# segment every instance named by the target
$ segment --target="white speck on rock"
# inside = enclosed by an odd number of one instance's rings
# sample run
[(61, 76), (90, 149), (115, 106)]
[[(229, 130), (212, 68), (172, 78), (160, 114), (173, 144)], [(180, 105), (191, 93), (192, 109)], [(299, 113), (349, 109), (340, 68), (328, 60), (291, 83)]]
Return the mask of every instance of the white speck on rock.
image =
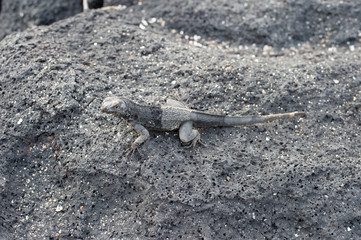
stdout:
[(63, 210), (63, 207), (59, 205), (56, 207), (56, 212), (59, 212)]
[(146, 28), (143, 24), (139, 24), (139, 28), (143, 30), (147, 29)]
[(143, 26), (148, 26), (148, 22), (144, 19), (142, 19), (141, 24), (145, 25)]
[(151, 24), (156, 23), (157, 22), (157, 18), (154, 17), (150, 19), (147, 21)]

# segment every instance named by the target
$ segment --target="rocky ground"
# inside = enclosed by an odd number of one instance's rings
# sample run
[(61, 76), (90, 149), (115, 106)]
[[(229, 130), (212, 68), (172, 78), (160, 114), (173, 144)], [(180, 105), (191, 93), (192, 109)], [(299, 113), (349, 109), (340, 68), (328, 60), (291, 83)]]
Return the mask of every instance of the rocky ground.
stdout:
[[(329, 239), (358, 239), (361, 234), (361, 46), (361, 4), (357, 1), (247, 1), (206, 0), (201, 2), (178, 0), (173, 1), (156, 0), (127, 3), (128, 7), (91, 10), (46, 26), (35, 26), (21, 32), (8, 34), (0, 43), (0, 239)], [(151, 137), (131, 159), (124, 154), (136, 135), (126, 121), (99, 112), (101, 101), (109, 94), (123, 96), (143, 104), (163, 104), (168, 97), (177, 98), (195, 109), (227, 115), (252, 115), (298, 111), (305, 111), (307, 116), (241, 128), (213, 128), (200, 130), (206, 147), (199, 145), (193, 150), (182, 148), (177, 133), (151, 132)], [(7, 1), (2, 1), (1, 18)]]

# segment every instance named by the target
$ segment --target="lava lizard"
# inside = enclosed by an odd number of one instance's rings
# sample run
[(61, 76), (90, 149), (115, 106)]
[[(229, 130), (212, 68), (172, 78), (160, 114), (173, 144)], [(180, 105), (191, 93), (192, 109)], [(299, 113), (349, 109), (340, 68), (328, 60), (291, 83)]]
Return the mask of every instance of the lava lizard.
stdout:
[(300, 115), (306, 115), (302, 112), (296, 112), (255, 116), (224, 116), (211, 114), (187, 108), (183, 103), (172, 99), (168, 99), (165, 105), (160, 107), (154, 106), (148, 106), (140, 105), (128, 99), (115, 96), (106, 97), (101, 106), (101, 111), (107, 113), (112, 114), (118, 117), (126, 119), (132, 124), (139, 135), (131, 146), (130, 151), (134, 151), (136, 149), (144, 142), (148, 139), (149, 135), (148, 129), (162, 131), (171, 131), (179, 129), (179, 137), (182, 144), (189, 146), (195, 146), (197, 142), (201, 143), (200, 138), (200, 133), (195, 128), (233, 126), (239, 126), (267, 122), (282, 119), (291, 118)]

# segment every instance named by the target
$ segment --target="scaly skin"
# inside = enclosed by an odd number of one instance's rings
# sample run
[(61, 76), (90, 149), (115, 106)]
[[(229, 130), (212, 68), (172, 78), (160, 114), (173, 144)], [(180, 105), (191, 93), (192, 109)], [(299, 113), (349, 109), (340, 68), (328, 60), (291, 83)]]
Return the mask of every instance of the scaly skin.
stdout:
[(159, 107), (149, 106), (145, 106), (137, 104), (128, 99), (114, 96), (106, 97), (101, 106), (101, 111), (127, 120), (134, 125), (136, 130), (141, 135), (132, 143), (132, 149), (134, 150), (148, 138), (149, 134), (146, 128), (161, 131), (171, 131), (179, 129), (181, 143), (190, 144), (194, 147), (196, 143), (200, 141), (200, 133), (192, 127), (209, 127), (232, 126), (240, 126), (267, 122), (282, 119), (292, 118), (296, 116), (302, 116), (306, 114), (302, 112), (296, 112), (277, 114), (273, 114), (261, 116), (233, 116), (215, 115), (186, 108), (182, 103), (172, 100), (168, 102), (166, 106)]

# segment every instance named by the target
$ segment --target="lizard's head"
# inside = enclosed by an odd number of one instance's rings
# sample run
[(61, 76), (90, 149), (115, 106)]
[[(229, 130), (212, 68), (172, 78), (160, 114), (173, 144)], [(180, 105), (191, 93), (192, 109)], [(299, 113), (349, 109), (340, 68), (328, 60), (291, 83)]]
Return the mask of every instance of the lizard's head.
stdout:
[(124, 99), (114, 96), (109, 97), (105, 98), (101, 106), (101, 111), (106, 113), (113, 114), (118, 116), (125, 117), (128, 115), (129, 115), (129, 109), (128, 102)]

